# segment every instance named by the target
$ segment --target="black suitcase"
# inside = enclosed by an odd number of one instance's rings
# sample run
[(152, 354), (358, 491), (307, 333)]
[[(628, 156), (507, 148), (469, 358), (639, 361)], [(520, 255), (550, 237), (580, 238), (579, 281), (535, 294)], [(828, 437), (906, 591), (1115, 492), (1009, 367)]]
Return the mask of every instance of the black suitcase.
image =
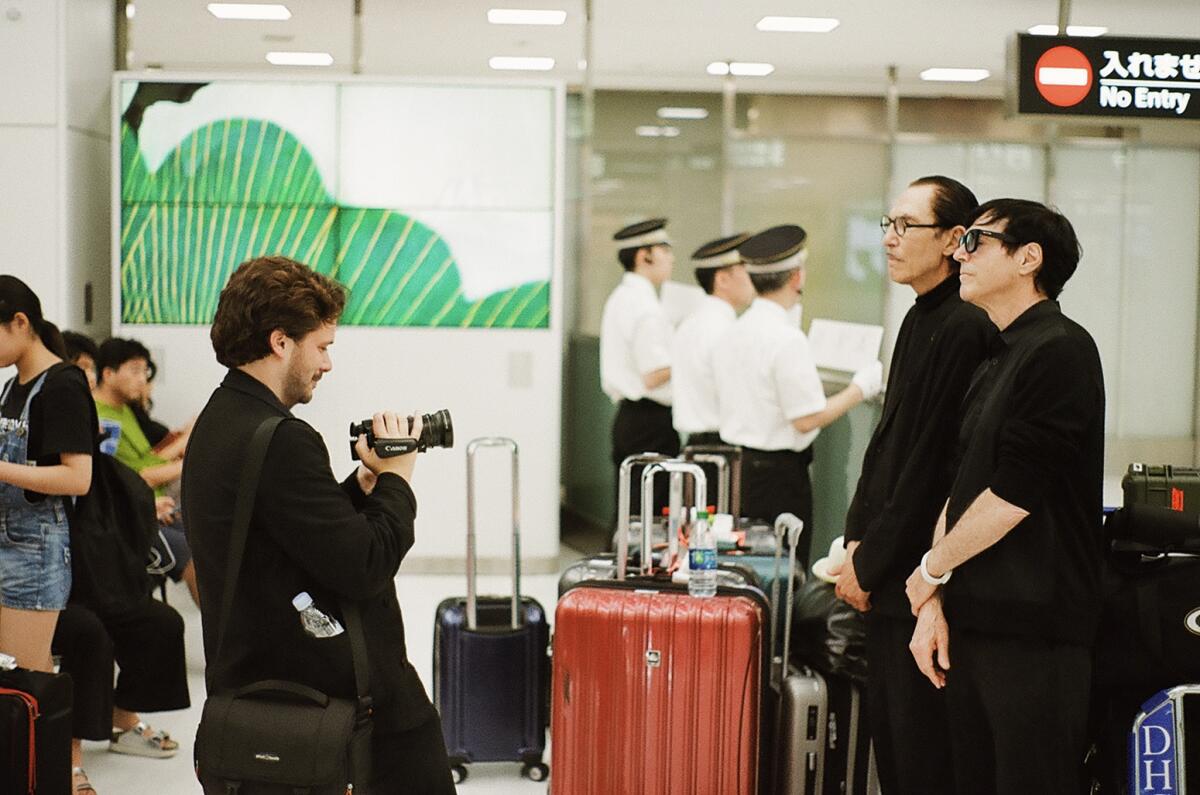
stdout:
[(1125, 506), (1138, 504), (1160, 506), (1179, 512), (1200, 513), (1200, 469), (1169, 465), (1151, 465), (1140, 463), (1132, 463), (1121, 481)]
[(782, 620), (783, 634), (782, 653), (776, 664), (779, 695), (774, 748), (777, 756), (772, 760), (775, 793), (779, 795), (878, 795), (880, 790), (862, 689), (858, 683), (844, 675), (820, 673), (802, 662), (796, 665), (791, 636), (803, 622), (794, 620), (795, 604), (803, 601), (794, 592), (798, 578), (794, 576), (797, 534), (788, 538), (792, 577), (788, 579)]
[[(535, 599), (519, 596), (520, 569), (518, 510), (518, 453), (515, 441), (505, 438), (481, 438), (468, 444), (468, 496), (467, 597), (451, 597), (438, 604), (434, 627), (434, 701), (440, 713), (452, 773), (456, 784), (466, 779), (469, 762), (513, 761), (522, 763), (522, 775), (539, 782), (550, 774), (543, 760), (549, 715), (550, 635), (546, 612)], [(513, 592), (511, 596), (477, 596), (476, 579), (474, 469), (479, 447), (505, 447), (511, 451), (512, 469)]]
[(73, 690), (70, 676), (18, 669), (0, 671), (0, 791), (6, 795), (67, 795), (71, 790), (71, 747)]

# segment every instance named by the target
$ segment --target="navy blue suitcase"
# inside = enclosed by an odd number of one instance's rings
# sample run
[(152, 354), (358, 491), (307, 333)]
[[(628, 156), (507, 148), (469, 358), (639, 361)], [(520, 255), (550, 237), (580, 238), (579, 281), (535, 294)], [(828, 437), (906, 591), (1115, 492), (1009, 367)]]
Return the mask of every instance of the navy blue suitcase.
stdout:
[[(520, 761), (523, 775), (537, 782), (546, 779), (550, 768), (542, 762), (549, 719), (549, 627), (545, 611), (535, 599), (520, 596), (520, 562), (519, 549), (517, 444), (509, 438), (482, 438), (468, 444), (468, 492), (467, 597), (449, 597), (438, 606), (434, 627), (434, 701), (440, 713), (449, 760), (456, 784), (466, 779), (469, 762)], [(482, 447), (508, 447), (512, 454), (513, 532), (513, 596), (476, 596), (476, 574), (474, 474), (476, 451)]]

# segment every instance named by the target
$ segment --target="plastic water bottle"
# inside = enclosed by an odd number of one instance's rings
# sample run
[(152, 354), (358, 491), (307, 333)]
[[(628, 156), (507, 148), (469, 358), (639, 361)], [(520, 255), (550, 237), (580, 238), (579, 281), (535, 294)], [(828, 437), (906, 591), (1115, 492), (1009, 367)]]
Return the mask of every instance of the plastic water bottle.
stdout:
[(699, 512), (689, 537), (688, 552), (688, 567), (690, 571), (688, 581), (688, 591), (690, 595), (698, 597), (713, 597), (717, 592), (717, 557), (715, 539), (708, 525), (708, 512)]
[(300, 592), (293, 598), (292, 603), (295, 609), (299, 612), (304, 630), (311, 636), (315, 638), (327, 638), (341, 634), (344, 630), (341, 624), (335, 619), (325, 614), (314, 605), (312, 597), (306, 592)]

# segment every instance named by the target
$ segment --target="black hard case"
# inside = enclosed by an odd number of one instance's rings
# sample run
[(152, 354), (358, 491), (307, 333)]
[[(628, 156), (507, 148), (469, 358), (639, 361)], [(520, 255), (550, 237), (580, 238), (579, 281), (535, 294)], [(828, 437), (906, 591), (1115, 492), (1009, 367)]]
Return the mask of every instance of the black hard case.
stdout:
[[(19, 691), (32, 697), (36, 703), (36, 714), (31, 716), (31, 706), (26, 699), (11, 693), (0, 693), (0, 793), (16, 795), (67, 795), (71, 790), (71, 747), (73, 687), (70, 675), (38, 672), (19, 669), (0, 671), (0, 690)], [(29, 780), (31, 717), (34, 742), (33, 762), (36, 785)]]
[(1138, 504), (1158, 506), (1185, 513), (1200, 514), (1200, 469), (1170, 465), (1152, 465), (1140, 463), (1132, 463), (1121, 481), (1125, 506)]

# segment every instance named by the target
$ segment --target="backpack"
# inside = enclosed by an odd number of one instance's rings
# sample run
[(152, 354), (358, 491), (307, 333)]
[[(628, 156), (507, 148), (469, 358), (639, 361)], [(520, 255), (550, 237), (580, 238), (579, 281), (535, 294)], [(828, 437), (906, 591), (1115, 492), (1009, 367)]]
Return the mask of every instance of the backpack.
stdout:
[(98, 453), (93, 455), (92, 483), (88, 494), (78, 501), (71, 523), (72, 599), (91, 609), (102, 618), (117, 616), (145, 599), (152, 586), (146, 568), (152, 538), (158, 533), (154, 492), (137, 473), (111, 456)]

